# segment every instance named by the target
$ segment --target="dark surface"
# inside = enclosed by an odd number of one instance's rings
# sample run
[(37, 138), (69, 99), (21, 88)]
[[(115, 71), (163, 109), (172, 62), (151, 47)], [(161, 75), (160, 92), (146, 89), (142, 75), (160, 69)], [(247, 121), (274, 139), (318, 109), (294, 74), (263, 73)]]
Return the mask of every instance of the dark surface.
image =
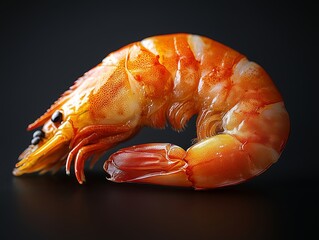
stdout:
[[(126, 4), (116, 1), (112, 3), (96, 2), (71, 4), (58, 2), (33, 4), (12, 1), (0, 3), (1, 116), (0, 207), (0, 239), (129, 239), (272, 239), (295, 238), (308, 239), (311, 234), (316, 233), (319, 226), (318, 181), (317, 173), (319, 165), (317, 154), (318, 119), (317, 102), (318, 91), (315, 85), (317, 78), (317, 36), (318, 26), (315, 26), (315, 8), (304, 2), (297, 4), (280, 4), (276, 1), (239, 1), (235, 3), (219, 1), (209, 6), (201, 1), (191, 4), (177, 4), (151, 1)], [(87, 184), (78, 185), (74, 176), (66, 177), (62, 171), (55, 175), (12, 177), (11, 172), (18, 155), (31, 142), (32, 134), (25, 132), (26, 126), (45, 111), (73, 81), (102, 60), (106, 54), (122, 46), (149, 36), (174, 32), (188, 32), (208, 36), (241, 52), (264, 67), (271, 76), (283, 95), (291, 120), (291, 134), (285, 150), (278, 162), (262, 175), (242, 185), (207, 191), (195, 191), (187, 189), (128, 184), (118, 184), (107, 182), (102, 168), (103, 160), (91, 171), (87, 170)], [(160, 131), (145, 129), (138, 136), (122, 146), (152, 141), (173, 142), (187, 148), (195, 136), (193, 119), (187, 131), (181, 134), (174, 133), (170, 130)]]

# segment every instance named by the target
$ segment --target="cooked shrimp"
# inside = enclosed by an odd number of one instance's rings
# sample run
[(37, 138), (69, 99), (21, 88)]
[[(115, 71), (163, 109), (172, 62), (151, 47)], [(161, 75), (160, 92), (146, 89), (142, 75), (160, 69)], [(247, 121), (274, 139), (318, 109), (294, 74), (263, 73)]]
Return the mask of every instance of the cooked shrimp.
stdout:
[(92, 159), (92, 165), (109, 149), (133, 136), (144, 126), (164, 128), (168, 122), (175, 130), (180, 131), (193, 115), (197, 115), (197, 138), (195, 143), (186, 150), (171, 143), (148, 143), (122, 149), (111, 155), (104, 165), (108, 180), (119, 182), (133, 182), (177, 186), (193, 187), (197, 189), (213, 188), (237, 184), (260, 174), (277, 161), (286, 143), (289, 132), (289, 117), (280, 94), (268, 74), (258, 65), (232, 49), (206, 37), (186, 34), (172, 34), (152, 37), (136, 42), (108, 55), (102, 62), (75, 82), (74, 86), (60, 97), (45, 114), (28, 126), (28, 131), (44, 126), (35, 132), (32, 143), (21, 155), (14, 171), (17, 176), (25, 173), (55, 171), (65, 166), (68, 175), (73, 164), (77, 181), (82, 184), (85, 180), (84, 169), (86, 159)]

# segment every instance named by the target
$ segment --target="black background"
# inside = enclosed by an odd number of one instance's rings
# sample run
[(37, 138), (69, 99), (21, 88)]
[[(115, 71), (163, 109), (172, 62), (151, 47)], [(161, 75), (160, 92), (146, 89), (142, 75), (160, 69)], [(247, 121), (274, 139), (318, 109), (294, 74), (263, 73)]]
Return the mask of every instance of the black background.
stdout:
[[(57, 2), (20, 3), (15, 1), (0, 2), (0, 53), (1, 107), (0, 216), (0, 239), (116, 239), (195, 239), (277, 239), (289, 237), (306, 239), (319, 228), (318, 183), (317, 173), (319, 165), (316, 152), (318, 129), (317, 97), (318, 39), (315, 35), (319, 28), (315, 24), (315, 8), (302, 0), (298, 3), (274, 1), (196, 1), (187, 2), (133, 1), (127, 3), (117, 1)], [(271, 76), (283, 95), (291, 120), (291, 132), (289, 140), (280, 160), (262, 175), (241, 185), (207, 191), (195, 191), (188, 189), (130, 184), (117, 184), (106, 181), (102, 166), (104, 160), (100, 161), (94, 170), (86, 170), (87, 182), (83, 185), (77, 184), (74, 176), (66, 177), (63, 171), (55, 175), (12, 177), (11, 172), (18, 155), (29, 144), (32, 134), (25, 131), (26, 126), (45, 111), (78, 77), (97, 64), (109, 53), (129, 43), (149, 36), (176, 32), (187, 32), (208, 36), (237, 50), (264, 67)], [(133, 139), (119, 147), (151, 141), (172, 142), (187, 148), (195, 135), (194, 118), (185, 133), (178, 134), (168, 129), (164, 131), (145, 129)]]

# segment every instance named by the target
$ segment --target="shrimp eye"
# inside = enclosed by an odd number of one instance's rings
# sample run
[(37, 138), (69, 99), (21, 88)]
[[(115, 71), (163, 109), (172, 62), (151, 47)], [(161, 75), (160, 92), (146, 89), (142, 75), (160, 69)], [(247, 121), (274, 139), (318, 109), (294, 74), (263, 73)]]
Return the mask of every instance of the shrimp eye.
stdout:
[(31, 144), (33, 145), (37, 145), (41, 140), (41, 138), (40, 137), (36, 137), (32, 139)]
[(34, 132), (33, 137), (34, 138), (38, 137), (43, 138), (45, 137), (45, 133), (41, 130), (38, 130)]
[(59, 123), (62, 122), (63, 115), (61, 111), (58, 110), (54, 112), (51, 117), (51, 121), (55, 123)]

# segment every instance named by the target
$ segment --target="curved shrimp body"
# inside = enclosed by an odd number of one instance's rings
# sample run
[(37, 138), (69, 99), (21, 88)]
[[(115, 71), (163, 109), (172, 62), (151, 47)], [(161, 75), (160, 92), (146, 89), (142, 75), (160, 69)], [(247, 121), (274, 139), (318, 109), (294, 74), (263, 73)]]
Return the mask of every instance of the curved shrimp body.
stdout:
[(164, 128), (167, 122), (177, 131), (182, 130), (192, 115), (197, 115), (197, 142), (186, 150), (170, 143), (149, 143), (122, 149), (111, 155), (104, 165), (108, 179), (117, 182), (136, 182), (191, 187), (198, 189), (213, 188), (240, 183), (260, 174), (277, 161), (287, 140), (289, 132), (289, 118), (280, 94), (266, 72), (257, 64), (249, 61), (241, 54), (215, 41), (201, 36), (185, 34), (174, 34), (152, 37), (129, 45), (107, 56), (102, 63), (88, 72), (81, 78), (41, 117), (28, 127), (29, 130), (42, 126), (43, 137), (30, 146), (22, 153), (14, 171), (15, 175), (40, 171), (56, 170), (65, 165), (68, 174), (73, 162), (77, 179), (81, 184), (85, 179), (83, 170), (86, 159), (92, 157), (92, 164), (107, 150), (134, 135), (143, 125), (158, 128)]

